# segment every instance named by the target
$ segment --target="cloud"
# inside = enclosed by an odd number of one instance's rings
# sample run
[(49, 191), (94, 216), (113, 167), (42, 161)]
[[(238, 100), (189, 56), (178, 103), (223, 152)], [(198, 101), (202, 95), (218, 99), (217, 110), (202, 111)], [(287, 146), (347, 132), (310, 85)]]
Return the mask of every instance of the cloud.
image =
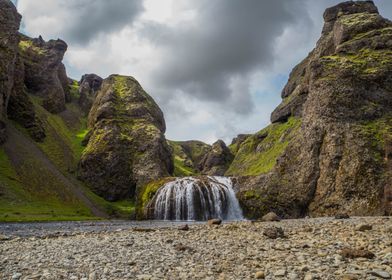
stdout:
[(70, 43), (85, 45), (93, 39), (106, 34), (120, 31), (123, 27), (133, 23), (143, 10), (143, 4), (142, 0), (117, 0), (113, 1), (101, 0), (40, 0), (38, 5), (37, 1), (22, 1), (19, 1), (19, 11), (23, 14), (25, 30), (28, 32), (36, 35), (44, 33), (46, 36), (55, 38), (60, 37)]
[[(112, 73), (117, 73), (134, 76), (157, 102), (164, 112), (167, 125), (167, 138), (176, 140), (197, 139), (213, 143), (218, 137), (228, 141), (237, 134), (257, 131), (269, 123), (270, 114), (280, 101), (280, 93), (292, 68), (311, 51), (320, 35), (323, 22), (322, 14), (327, 7), (335, 5), (340, 0), (280, 0), (273, 1), (251, 0), (242, 1), (238, 0), (114, 0), (19, 0), (18, 9), (23, 15), (24, 31), (31, 36), (43, 35), (45, 39), (61, 37), (66, 40), (69, 46), (65, 58), (68, 74), (75, 79), (86, 73), (96, 73), (104, 77)], [(382, 15), (392, 17), (391, 0), (376, 0)]]
[[(162, 54), (161, 60), (151, 74), (155, 83), (166, 89), (168, 94), (172, 94), (173, 89), (179, 90), (185, 94), (206, 101), (219, 102), (222, 106), (231, 105), (233, 110), (239, 114), (249, 114), (253, 107), (249, 90), (250, 86), (250, 77), (255, 70), (266, 69), (272, 64), (275, 58), (274, 49), (277, 39), (284, 31), (286, 26), (310, 20), (305, 10), (300, 9), (299, 1), (295, 0), (271, 1), (261, 1), (253, 0), (245, 1), (225, 0), (207, 1), (202, 0), (193, 2), (193, 17), (173, 26), (163, 24), (145, 23), (139, 31), (140, 35), (150, 40), (151, 44), (158, 45)], [(234, 80), (237, 85), (233, 86)], [(240, 81), (242, 87), (238, 86)]]

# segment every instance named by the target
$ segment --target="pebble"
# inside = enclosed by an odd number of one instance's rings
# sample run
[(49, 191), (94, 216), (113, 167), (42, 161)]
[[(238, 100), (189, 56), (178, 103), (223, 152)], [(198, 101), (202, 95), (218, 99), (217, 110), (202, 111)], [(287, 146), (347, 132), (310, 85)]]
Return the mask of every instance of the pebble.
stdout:
[(12, 275), (12, 280), (17, 280), (21, 278), (22, 276), (22, 274), (20, 273), (16, 273)]
[(366, 224), (362, 224), (358, 226), (357, 225), (357, 230), (360, 231), (365, 231), (372, 230), (372, 225)]
[[(180, 231), (178, 224), (174, 223), (161, 227), (158, 222), (147, 221), (131, 227), (125, 225), (133, 222), (118, 222), (113, 230), (106, 222), (90, 222), (92, 226), (81, 228), (77, 225), (73, 231), (66, 228), (69, 223), (56, 223), (57, 231), (36, 230), (36, 234), (25, 237), (22, 229), (14, 232), (4, 230), (7, 225), (0, 224), (0, 233), (9, 236), (9, 240), (0, 241), (0, 279), (86, 279), (90, 280), (107, 279), (212, 279), (245, 279), (334, 280), (374, 280), (391, 279), (392, 267), (391, 235), (388, 229), (392, 227), (392, 218), (372, 217), (355, 217), (345, 220), (336, 220), (332, 217), (291, 220), (283, 220), (278, 223), (274, 222), (252, 223), (246, 221), (225, 223), (221, 226), (211, 227), (204, 223), (191, 223), (189, 231)], [(266, 230), (279, 224), (277, 232), (283, 232), (284, 237), (272, 239), (263, 234)], [(362, 224), (372, 225), (372, 230), (362, 231), (355, 230)], [(341, 254), (345, 249), (350, 249), (351, 254)], [(34, 227), (47, 227), (38, 223)], [(372, 258), (365, 258), (370, 251)], [(27, 226), (32, 226), (26, 223), (26, 232), (30, 232)], [(95, 232), (87, 231), (95, 226)]]
[(277, 270), (274, 274), (274, 276), (281, 277), (282, 277), (286, 276), (286, 272), (287, 273), (285, 269), (279, 269), (281, 270)]
[(381, 270), (372, 270), (374, 271), (370, 271), (369, 274), (376, 276), (383, 279), (391, 279), (391, 274), (388, 273), (388, 272)]
[(255, 278), (258, 279), (264, 279), (265, 277), (265, 273), (262, 271), (257, 271), (255, 274)]

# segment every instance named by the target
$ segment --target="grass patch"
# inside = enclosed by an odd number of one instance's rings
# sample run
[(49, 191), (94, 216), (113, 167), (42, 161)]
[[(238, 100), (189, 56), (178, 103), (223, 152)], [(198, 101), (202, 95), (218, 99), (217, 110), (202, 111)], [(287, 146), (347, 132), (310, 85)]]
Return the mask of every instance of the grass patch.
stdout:
[(75, 220), (98, 219), (91, 215), (90, 211), (82, 202), (75, 198), (61, 182), (37, 160), (32, 159), (31, 155), (21, 147), (21, 153), (26, 158), (21, 165), (13, 166), (4, 150), (0, 148), (0, 221), (4, 222), (25, 221), (44, 221), (67, 220)]
[(253, 135), (249, 137), (243, 142), (227, 172), (226, 175), (257, 175), (267, 173), (272, 170), (276, 163), (277, 158), (282, 154), (288, 145), (290, 140), (294, 137), (301, 123), (301, 119), (292, 117), (285, 123), (277, 123), (273, 124)]

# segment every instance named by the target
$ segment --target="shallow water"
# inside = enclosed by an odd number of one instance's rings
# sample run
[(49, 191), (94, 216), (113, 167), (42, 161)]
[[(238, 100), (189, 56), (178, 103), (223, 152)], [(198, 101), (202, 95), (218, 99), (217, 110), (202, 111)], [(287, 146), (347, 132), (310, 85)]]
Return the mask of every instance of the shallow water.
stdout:
[(199, 224), (203, 222), (183, 221), (160, 221), (154, 220), (142, 221), (120, 220), (112, 220), (110, 221), (65, 221), (59, 222), (34, 222), (28, 223), (24, 222), (20, 223), (0, 223), (0, 234), (8, 236), (30, 237), (31, 236), (46, 236), (54, 234), (58, 235), (62, 235), (80, 233), (87, 233), (112, 232), (122, 230), (140, 228), (146, 229), (149, 228), (155, 229), (164, 228), (171, 228), (178, 227), (185, 224), (191, 225), (192, 224)]

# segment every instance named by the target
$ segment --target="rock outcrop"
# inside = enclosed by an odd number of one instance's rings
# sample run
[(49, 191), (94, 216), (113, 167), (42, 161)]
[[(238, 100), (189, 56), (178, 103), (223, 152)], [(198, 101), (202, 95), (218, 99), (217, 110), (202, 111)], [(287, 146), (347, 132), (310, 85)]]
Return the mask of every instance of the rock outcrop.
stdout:
[(3, 0), (0, 3), (0, 78), (0, 145), (6, 140), (6, 125), (4, 121), (6, 117), (7, 107), (9, 99), (11, 95), (14, 84), (14, 79), (16, 63), (18, 56), (18, 44), (19, 40), (18, 31), (21, 19), (21, 18), (11, 1)]
[(168, 141), (173, 153), (174, 161), (174, 175), (179, 177), (184, 176), (189, 176), (199, 174), (201, 170), (199, 168), (201, 162), (204, 157), (210, 150), (211, 146), (203, 142), (194, 140), (190, 140), (188, 141)]
[(88, 144), (82, 155), (79, 167), (80, 177), (91, 187), (94, 192), (108, 200), (114, 200), (133, 197), (138, 188), (153, 180), (170, 175), (173, 171), (173, 163), (170, 149), (164, 136), (165, 128), (165, 123), (162, 112), (152, 98), (148, 95), (134, 78), (116, 75), (112, 75), (104, 80), (91, 109), (88, 119), (90, 131), (88, 138)]
[(45, 109), (52, 113), (58, 113), (65, 110), (65, 104), (66, 100), (70, 100), (70, 96), (68, 84), (68, 79), (66, 75), (65, 68), (62, 62), (64, 54), (67, 49), (67, 44), (63, 41), (59, 39), (46, 42), (41, 37), (33, 39), (21, 34), (20, 39), (19, 47), (25, 70), (25, 84), (29, 92), (43, 98), (43, 105)]
[[(392, 23), (379, 15), (372, 1), (348, 1), (340, 4), (326, 10), (324, 14), (324, 28), (315, 48), (304, 61), (294, 68), (287, 84), (282, 93), (283, 101), (272, 114), (271, 119), (274, 124), (265, 130), (247, 139), (241, 146), (233, 163), (247, 162), (242, 157), (246, 154), (265, 162), (273, 153), (273, 161), (269, 168), (263, 169), (254, 164), (246, 175), (262, 174), (257, 177), (241, 177), (238, 184), (241, 188), (239, 195), (245, 214), (252, 217), (260, 217), (269, 211), (273, 211), (285, 217), (291, 217), (332, 215), (339, 212), (346, 212), (352, 215), (374, 215), (391, 214), (389, 209), (392, 180), (390, 169), (388, 147), (391, 143), (392, 131), (392, 118), (390, 114), (392, 107)], [(255, 156), (258, 147), (269, 150), (263, 144), (273, 132), (270, 127), (279, 130), (279, 141), (282, 145), (259, 157)], [(242, 175), (239, 171), (228, 169), (234, 175)], [(297, 122), (294, 127), (290, 122)]]
[(103, 79), (97, 75), (95, 74), (87, 74), (83, 75), (80, 82), (78, 83), (80, 84), (79, 91), (80, 96), (79, 99), (79, 104), (81, 108), (86, 115), (88, 115), (96, 96), (98, 91), (101, 87)]
[(204, 155), (203, 159), (199, 162), (199, 169), (203, 175), (210, 175), (223, 176), (233, 160), (234, 157), (230, 150), (222, 140), (217, 140), (212, 146), (208, 153)]

